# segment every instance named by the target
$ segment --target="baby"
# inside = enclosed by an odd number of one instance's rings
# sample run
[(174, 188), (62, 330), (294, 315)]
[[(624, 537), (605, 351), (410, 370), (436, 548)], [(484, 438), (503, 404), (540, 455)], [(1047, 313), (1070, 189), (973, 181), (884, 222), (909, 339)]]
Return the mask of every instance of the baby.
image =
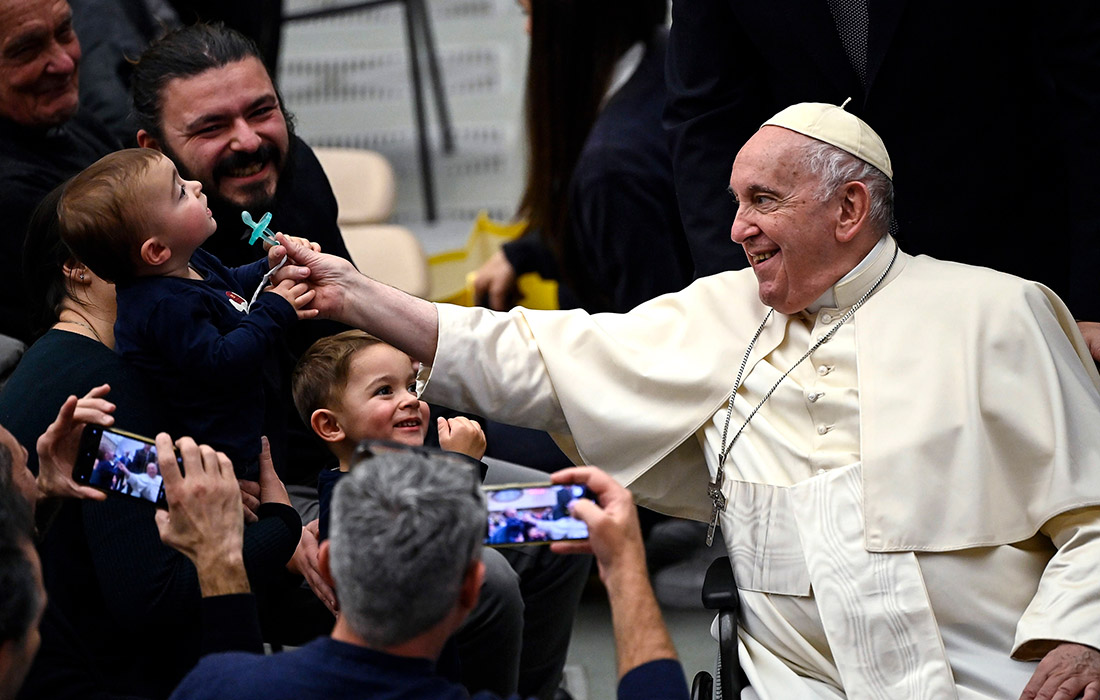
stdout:
[(251, 305), (246, 300), (265, 279), (271, 263), (267, 258), (231, 270), (200, 247), (217, 228), (199, 183), (182, 179), (170, 159), (151, 149), (125, 149), (102, 158), (69, 181), (58, 206), (61, 236), (76, 257), (100, 277), (116, 284), (117, 303), (114, 339), (115, 350), (142, 371), (161, 400), (166, 432), (190, 435), (227, 453), (242, 477), (250, 474), (256, 465), (265, 424), (265, 396), (274, 396), (279, 384), (273, 361), (285, 329), (298, 318), (312, 317), (314, 312), (302, 310), (314, 296), (305, 284), (286, 281), (259, 294)]

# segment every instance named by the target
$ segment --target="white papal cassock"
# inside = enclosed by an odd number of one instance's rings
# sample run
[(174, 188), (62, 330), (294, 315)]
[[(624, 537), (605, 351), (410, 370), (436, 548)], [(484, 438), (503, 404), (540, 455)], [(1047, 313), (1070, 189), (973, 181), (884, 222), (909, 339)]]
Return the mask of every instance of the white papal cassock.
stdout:
[[(1044, 287), (993, 271), (900, 254), (882, 285), (857, 313), (781, 382), (732, 448), (723, 490), (729, 502), (720, 521), (742, 600), (741, 658), (754, 690), (761, 698), (1016, 698), (1053, 639), (1100, 646), (1100, 378), (1068, 310)], [(631, 488), (640, 503), (673, 515), (706, 519), (711, 511), (705, 483), (714, 475), (729, 393), (750, 339), (765, 315), (751, 270), (715, 275), (621, 315), (515, 310), (507, 314), (439, 305), (439, 340), (434, 368), (425, 368), (426, 400), (551, 432), (577, 462), (602, 466)], [(752, 350), (730, 424), (732, 436), (771, 386), (871, 287), (893, 258), (894, 242), (886, 238), (862, 263), (824, 296), (820, 308), (792, 316), (774, 314)]]

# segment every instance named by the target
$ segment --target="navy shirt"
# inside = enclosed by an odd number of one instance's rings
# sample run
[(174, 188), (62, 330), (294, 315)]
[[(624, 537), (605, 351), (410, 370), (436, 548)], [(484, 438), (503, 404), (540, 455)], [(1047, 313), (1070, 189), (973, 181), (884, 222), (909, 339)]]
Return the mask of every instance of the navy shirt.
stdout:
[[(239, 700), (361, 700), (465, 700), (471, 697), (463, 687), (437, 675), (431, 660), (396, 656), (322, 637), (298, 649), (268, 656), (240, 653), (219, 654), (206, 657), (183, 681), (172, 696), (172, 700), (196, 700), (228, 698)], [(629, 671), (619, 682), (618, 700), (688, 700), (686, 681), (680, 664), (674, 660), (658, 660), (649, 662)], [(483, 691), (472, 695), (473, 700), (498, 700), (498, 696)]]

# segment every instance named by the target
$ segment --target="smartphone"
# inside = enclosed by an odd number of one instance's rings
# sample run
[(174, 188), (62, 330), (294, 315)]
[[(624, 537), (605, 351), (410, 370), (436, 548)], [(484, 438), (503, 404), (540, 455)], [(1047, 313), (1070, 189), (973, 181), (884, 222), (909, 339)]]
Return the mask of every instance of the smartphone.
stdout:
[[(74, 481), (114, 494), (130, 497), (149, 502), (163, 509), (168, 509), (158, 463), (155, 443), (153, 439), (125, 431), (88, 423), (83, 432), (73, 475)], [(182, 471), (182, 462), (177, 454), (177, 460)]]
[(569, 503), (578, 498), (596, 499), (586, 486), (575, 484), (532, 483), (483, 486), (488, 508), (488, 526), (485, 541), (486, 546), (501, 547), (540, 544), (547, 544), (558, 541), (576, 541), (588, 539), (589, 534), (586, 523), (569, 516)]

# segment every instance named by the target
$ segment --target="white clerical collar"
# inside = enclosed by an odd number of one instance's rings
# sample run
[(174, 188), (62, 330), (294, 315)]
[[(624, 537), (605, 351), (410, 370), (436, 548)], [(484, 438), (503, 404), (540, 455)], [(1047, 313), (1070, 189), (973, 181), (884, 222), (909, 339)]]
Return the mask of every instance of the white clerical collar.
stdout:
[(614, 94), (626, 84), (633, 75), (642, 61), (645, 53), (645, 42), (638, 41), (623, 53), (614, 66), (609, 86), (603, 97), (600, 106), (601, 110)]
[(804, 310), (812, 315), (823, 308), (847, 308), (856, 302), (874, 283), (889, 264), (896, 244), (891, 235), (883, 235), (872, 249), (856, 266)]

